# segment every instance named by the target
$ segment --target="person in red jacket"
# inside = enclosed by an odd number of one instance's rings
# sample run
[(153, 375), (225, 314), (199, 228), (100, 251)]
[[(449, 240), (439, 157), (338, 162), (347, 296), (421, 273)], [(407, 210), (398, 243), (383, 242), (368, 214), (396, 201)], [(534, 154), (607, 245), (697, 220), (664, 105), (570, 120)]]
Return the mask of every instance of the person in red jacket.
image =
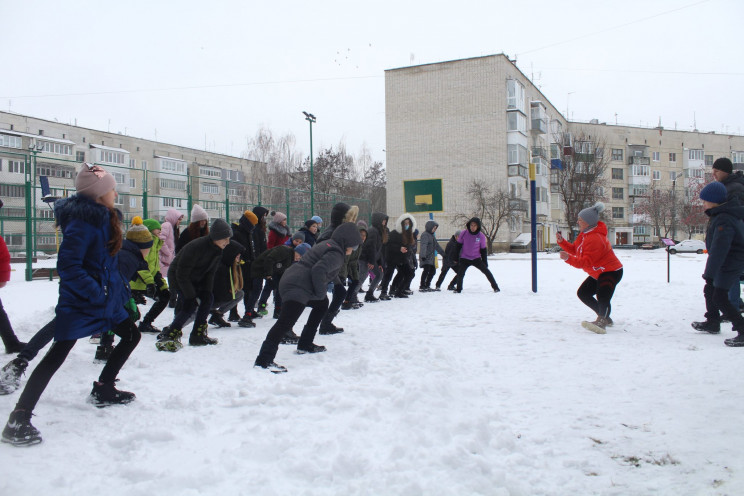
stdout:
[[(1, 300), (0, 301), (0, 336), (5, 347), (6, 353), (16, 353), (22, 350), (26, 344), (20, 341), (15, 334)], [(4, 287), (10, 279), (10, 274), (11, 270), (10, 263), (10, 255), (4, 240), (0, 235), (0, 288)], [(0, 209), (2, 206), (2, 202), (0, 199)]]
[(287, 224), (287, 216), (280, 212), (276, 212), (273, 218), (273, 221), (268, 224), (269, 232), (267, 242), (267, 249), (284, 244), (290, 237), (290, 230)]
[(599, 220), (599, 215), (604, 209), (604, 204), (599, 202), (590, 207), (580, 211), (577, 222), (580, 232), (575, 241), (571, 243), (564, 239), (559, 231), (556, 237), (558, 243), (563, 250), (560, 254), (560, 258), (575, 267), (584, 270), (589, 275), (579, 288), (577, 294), (580, 300), (597, 314), (597, 319), (593, 322), (581, 322), (586, 328), (598, 333), (605, 333), (605, 328), (612, 325), (613, 321), (610, 317), (611, 307), (610, 302), (616, 287), (623, 275), (623, 268), (613, 251), (607, 236), (607, 226)]

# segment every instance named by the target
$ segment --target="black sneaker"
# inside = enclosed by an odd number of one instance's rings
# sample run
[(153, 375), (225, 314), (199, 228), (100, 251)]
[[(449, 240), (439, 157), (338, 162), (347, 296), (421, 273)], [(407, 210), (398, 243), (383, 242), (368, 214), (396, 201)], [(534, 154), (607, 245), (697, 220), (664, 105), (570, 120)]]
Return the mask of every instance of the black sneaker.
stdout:
[(17, 390), (20, 385), (20, 380), (27, 367), (28, 363), (24, 358), (15, 358), (3, 367), (0, 371), (0, 395), (9, 394)]
[(452, 292), (456, 291), (456, 287), (450, 286), (448, 286), (447, 289), (449, 291), (454, 291)]
[(367, 295), (366, 297), (365, 295), (364, 301), (368, 303), (376, 303), (380, 301), (380, 299), (378, 298), (373, 296)]
[(30, 446), (36, 444), (41, 443), (42, 439), (39, 431), (31, 424), (30, 420), (32, 413), (26, 410), (14, 410), (10, 415), (7, 423), (2, 433), (2, 442), (11, 444), (15, 446)]
[(309, 345), (303, 346), (297, 346), (297, 354), (314, 353), (326, 352), (326, 347), (321, 345), (317, 345), (313, 343)]
[(404, 292), (397, 292), (392, 296), (395, 298), (408, 298), (409, 296)]
[(189, 345), (193, 346), (197, 346), (214, 345), (218, 343), (218, 339), (209, 337), (207, 331), (208, 325), (205, 323), (197, 326), (193, 329), (190, 335), (189, 340)]
[(695, 322), (691, 323), (691, 326), (698, 331), (702, 332), (706, 332), (710, 334), (720, 334), (720, 322), (709, 321), (708, 320), (704, 321)]
[(255, 311), (252, 311), (245, 314), (244, 317), (245, 319), (245, 316), (249, 316), (251, 320), (261, 319), (264, 316)]
[(176, 352), (182, 348), (181, 338), (183, 332), (179, 329), (172, 329), (168, 327), (165, 327), (159, 336), (157, 342), (155, 343), (156, 347), (159, 351), (165, 351)]
[(208, 322), (211, 325), (221, 328), (231, 327), (230, 323), (224, 320), (223, 315), (216, 312), (213, 312)]
[(412, 290), (408, 289), (404, 290), (403, 289), (402, 293), (409, 296), (413, 295), (415, 293)]
[(98, 345), (96, 349), (95, 357), (94, 359), (98, 361), (106, 362), (110, 357), (114, 349), (114, 345)]
[(326, 325), (321, 324), (318, 333), (322, 335), (331, 335), (340, 333), (344, 333), (344, 328), (338, 327), (331, 323)]
[(295, 334), (292, 330), (290, 330), (284, 335), (280, 341), (280, 344), (297, 344), (299, 341), (299, 336)]
[(462, 292), (462, 290), (460, 289), (453, 289), (452, 291), (457, 294), (463, 293)]
[(134, 393), (123, 391), (116, 389), (115, 384), (116, 381), (109, 383), (101, 383), (96, 381), (93, 385), (93, 388), (89, 397), (89, 402), (100, 408), (117, 404), (127, 404), (133, 401), (136, 397)]
[(383, 292), (382, 292), (379, 297), (379, 300), (383, 301), (387, 301), (391, 300), (391, 298), (387, 293)]
[(240, 327), (247, 328), (251, 328), (256, 327), (256, 325), (251, 319), (248, 314), (244, 316), (244, 317), (239, 320), (238, 325)]
[(148, 322), (142, 321), (138, 327), (140, 333), (157, 334), (161, 333), (161, 330), (154, 326), (153, 326), (151, 322)]
[(230, 322), (238, 322), (242, 319), (235, 308), (234, 307), (231, 311), (230, 309), (229, 315), (227, 321)]
[(267, 364), (263, 364), (258, 361), (254, 362), (254, 367), (258, 367), (276, 374), (281, 373), (287, 373), (287, 368), (274, 362), (273, 361)]
[(341, 309), (344, 310), (349, 310), (353, 309), (353, 304), (350, 302), (344, 302), (343, 304), (342, 302)]
[(439, 286), (434, 286), (436, 287), (431, 290), (433, 292), (439, 292), (441, 291), (441, 287)]
[(732, 347), (743, 347), (744, 345), (744, 333), (739, 333), (736, 337), (727, 339), (724, 340), (724, 344), (727, 346)]

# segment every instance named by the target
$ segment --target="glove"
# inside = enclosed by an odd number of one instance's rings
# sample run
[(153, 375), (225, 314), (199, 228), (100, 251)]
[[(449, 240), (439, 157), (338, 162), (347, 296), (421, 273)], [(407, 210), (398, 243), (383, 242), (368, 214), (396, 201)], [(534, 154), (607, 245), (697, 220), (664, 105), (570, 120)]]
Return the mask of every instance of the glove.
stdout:
[(157, 289), (155, 285), (156, 284), (147, 284), (145, 292), (146, 296), (152, 299), (154, 299), (157, 293)]
[(155, 273), (154, 281), (155, 279), (155, 284), (160, 291), (168, 289), (168, 285), (166, 280), (165, 280), (160, 272)]
[(134, 298), (132, 296), (125, 305), (125, 309), (128, 311), (129, 317), (132, 322), (137, 322), (140, 318), (140, 313)]
[(132, 299), (134, 300), (135, 304), (140, 304), (145, 305), (147, 302), (144, 294), (140, 291), (132, 291)]

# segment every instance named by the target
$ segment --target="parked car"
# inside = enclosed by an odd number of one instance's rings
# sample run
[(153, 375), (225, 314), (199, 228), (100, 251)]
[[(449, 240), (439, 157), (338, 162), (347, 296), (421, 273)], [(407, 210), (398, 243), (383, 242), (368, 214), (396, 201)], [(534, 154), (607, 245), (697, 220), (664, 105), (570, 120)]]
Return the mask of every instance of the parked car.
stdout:
[(701, 254), (705, 253), (706, 248), (704, 242), (699, 240), (693, 240), (685, 240), (678, 243), (667, 248), (670, 254), (686, 252)]

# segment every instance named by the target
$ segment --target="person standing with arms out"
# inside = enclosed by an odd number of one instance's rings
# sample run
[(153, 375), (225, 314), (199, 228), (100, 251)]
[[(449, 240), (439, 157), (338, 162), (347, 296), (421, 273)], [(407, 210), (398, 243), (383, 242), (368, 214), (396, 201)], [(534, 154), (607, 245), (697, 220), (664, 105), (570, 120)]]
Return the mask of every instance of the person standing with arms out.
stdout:
[(700, 198), (703, 202), (706, 215), (710, 217), (706, 232), (706, 246), (708, 257), (703, 275), (705, 281), (704, 292), (706, 308), (705, 321), (691, 323), (692, 327), (699, 331), (714, 334), (720, 334), (721, 315), (732, 323), (733, 330), (738, 333), (736, 337), (724, 340), (724, 344), (733, 347), (744, 347), (744, 318), (728, 297), (728, 292), (735, 280), (738, 284), (739, 276), (744, 269), (744, 209), (736, 198), (727, 201), (728, 194), (725, 186), (719, 182), (711, 182), (700, 191)]
[(461, 232), (458, 238), (459, 251), (457, 279), (455, 293), (461, 293), (463, 280), (468, 267), (473, 266), (480, 270), (487, 278), (494, 292), (498, 293), (500, 289), (497, 284), (492, 273), (488, 268), (486, 236), (481, 232), (481, 220), (477, 217), (473, 217), (468, 222), (465, 229)]
[[(26, 343), (20, 342), (13, 330), (10, 321), (0, 299), (0, 336), (5, 347), (6, 353), (18, 353), (25, 347)], [(10, 279), (10, 274), (11, 270), (10, 263), (10, 255), (4, 239), (0, 235), (0, 288), (4, 287)], [(4, 204), (0, 199), (0, 209)]]
[(592, 322), (582, 322), (583, 327), (600, 334), (604, 334), (607, 326), (611, 326), (613, 322), (610, 316), (611, 310), (611, 300), (616, 287), (623, 275), (623, 267), (613, 251), (607, 236), (608, 231), (605, 223), (599, 221), (599, 215), (604, 209), (604, 204), (599, 202), (594, 205), (580, 211), (577, 222), (580, 232), (575, 241), (571, 243), (563, 238), (559, 231), (556, 235), (556, 239), (562, 250), (559, 257), (570, 265), (585, 271), (588, 276), (577, 291), (578, 298), (597, 314), (596, 320)]
[(55, 202), (55, 217), (62, 231), (63, 239), (59, 250), (57, 268), (60, 278), (54, 343), (32, 373), (2, 433), (2, 441), (18, 446), (37, 444), (42, 440), (40, 433), (30, 422), (32, 413), (42, 393), (79, 338), (86, 337), (102, 329), (111, 329), (121, 338), (93, 386), (89, 400), (98, 407), (129, 403), (135, 399), (134, 393), (117, 390), (115, 384), (118, 373), (140, 340), (141, 335), (125, 309), (129, 296), (128, 283), (119, 271), (118, 254), (122, 244), (122, 227), (114, 205), (117, 194), (115, 179), (98, 166), (84, 163), (75, 178), (76, 195)]

